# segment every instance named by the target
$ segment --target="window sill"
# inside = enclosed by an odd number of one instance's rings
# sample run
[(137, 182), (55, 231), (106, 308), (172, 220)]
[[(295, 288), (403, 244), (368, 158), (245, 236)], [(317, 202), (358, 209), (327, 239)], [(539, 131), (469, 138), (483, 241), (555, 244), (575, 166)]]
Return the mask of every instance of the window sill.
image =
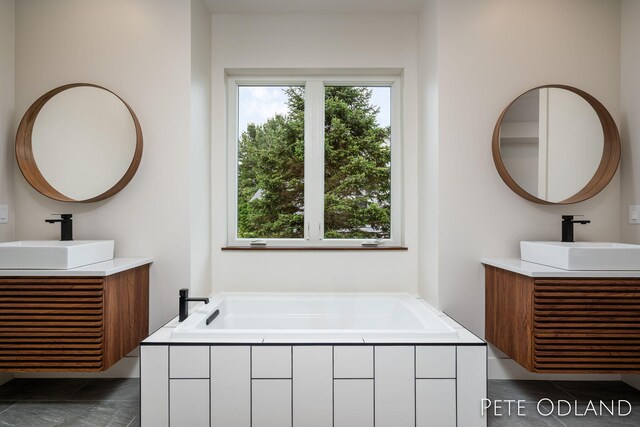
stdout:
[(403, 246), (397, 246), (357, 247), (335, 246), (270, 246), (226, 246), (221, 248), (222, 251), (407, 251), (409, 247)]

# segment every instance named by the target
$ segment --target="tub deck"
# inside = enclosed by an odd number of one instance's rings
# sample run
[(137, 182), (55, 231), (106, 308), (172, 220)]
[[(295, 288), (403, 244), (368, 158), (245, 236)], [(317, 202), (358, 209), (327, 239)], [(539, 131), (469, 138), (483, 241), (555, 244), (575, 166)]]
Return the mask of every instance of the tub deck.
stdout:
[[(212, 341), (246, 339), (281, 340), (292, 339), (313, 342), (374, 340), (379, 339), (404, 340), (421, 339), (458, 338), (458, 329), (440, 313), (419, 299), (407, 294), (221, 294), (211, 297), (209, 303), (196, 306), (185, 321), (175, 326), (171, 331), (171, 337), (177, 339), (195, 339)], [(210, 324), (206, 323), (217, 310), (217, 314)]]

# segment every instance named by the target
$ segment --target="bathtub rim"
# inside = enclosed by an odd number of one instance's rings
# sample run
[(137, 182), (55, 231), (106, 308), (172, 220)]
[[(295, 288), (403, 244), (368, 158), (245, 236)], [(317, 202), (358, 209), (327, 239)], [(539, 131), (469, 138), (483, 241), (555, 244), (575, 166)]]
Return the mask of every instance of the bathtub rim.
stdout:
[[(261, 337), (247, 338), (227, 338), (179, 337), (172, 335), (172, 331), (180, 324), (176, 317), (158, 329), (147, 338), (141, 342), (141, 345), (259, 345), (309, 345), (313, 346), (330, 345), (362, 345), (366, 346), (379, 345), (486, 345), (485, 341), (459, 324), (445, 313), (437, 309), (415, 294), (405, 293), (374, 292), (368, 293), (325, 293), (317, 292), (313, 293), (271, 292), (220, 292), (211, 296), (232, 295), (244, 296), (249, 295), (256, 296), (260, 295), (273, 296), (289, 295), (320, 296), (349, 296), (360, 297), (364, 295), (388, 297), (393, 296), (402, 296), (411, 298), (449, 325), (457, 332), (457, 337), (403, 338), (378, 337), (374, 338), (370, 337), (355, 339), (343, 339), (339, 338), (331, 339), (295, 339), (290, 337), (280, 338), (269, 338), (265, 339)], [(205, 304), (199, 304), (193, 308), (192, 312), (201, 308)]]

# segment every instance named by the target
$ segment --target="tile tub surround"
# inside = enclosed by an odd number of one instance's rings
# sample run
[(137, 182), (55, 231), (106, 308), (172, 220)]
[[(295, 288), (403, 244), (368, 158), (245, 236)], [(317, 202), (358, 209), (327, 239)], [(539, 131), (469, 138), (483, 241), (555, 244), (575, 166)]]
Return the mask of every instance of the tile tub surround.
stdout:
[(223, 426), (364, 427), (427, 427), (435, 421), (439, 427), (456, 426), (467, 427), (486, 426), (487, 418), (480, 416), (479, 406), (486, 393), (486, 346), (482, 343), (474, 345), (351, 345), (271, 345), (223, 345), (145, 345), (141, 346), (141, 426)]
[(283, 338), (271, 339), (267, 336), (225, 340), (218, 337), (186, 338), (171, 334), (178, 324), (175, 319), (143, 342), (141, 348), (141, 422), (143, 426), (242, 426), (246, 427), (275, 426), (309, 427), (332, 426), (420, 427), (429, 425), (470, 427), (486, 426), (487, 418), (480, 416), (479, 406), (482, 398), (486, 396), (486, 344), (442, 313), (438, 313), (439, 317), (457, 331), (457, 337), (410, 339), (379, 338), (374, 340), (352, 338), (344, 339), (326, 337), (303, 340), (295, 337), (290, 343)]
[(133, 427), (140, 425), (139, 410), (139, 380), (135, 379), (14, 379), (0, 387), (0, 425), (21, 427), (28, 426), (46, 427), (53, 426)]

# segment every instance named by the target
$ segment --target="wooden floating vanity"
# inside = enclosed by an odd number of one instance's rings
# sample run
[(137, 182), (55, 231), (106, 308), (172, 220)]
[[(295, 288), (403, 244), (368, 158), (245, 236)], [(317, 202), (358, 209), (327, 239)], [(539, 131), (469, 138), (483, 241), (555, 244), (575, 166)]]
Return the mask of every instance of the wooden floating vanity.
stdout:
[(484, 259), (486, 292), (485, 339), (529, 371), (538, 373), (640, 373), (640, 271), (567, 271), (511, 259)]
[(148, 336), (149, 288), (149, 267), (151, 259), (115, 259), (110, 261), (69, 270), (0, 270), (0, 372), (94, 372), (106, 370), (139, 345), (140, 341)]

